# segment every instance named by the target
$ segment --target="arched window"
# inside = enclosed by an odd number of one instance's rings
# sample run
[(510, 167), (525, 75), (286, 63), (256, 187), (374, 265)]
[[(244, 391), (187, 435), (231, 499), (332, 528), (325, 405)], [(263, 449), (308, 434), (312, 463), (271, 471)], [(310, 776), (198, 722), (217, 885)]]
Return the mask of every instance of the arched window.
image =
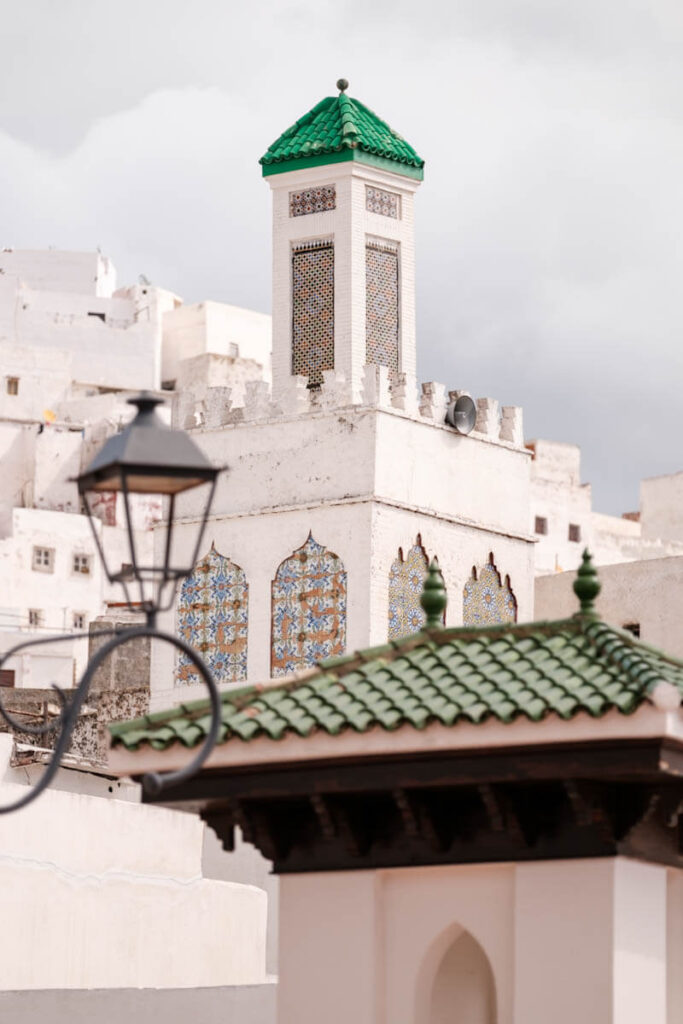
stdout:
[[(196, 649), (204, 659), (217, 682), (222, 683), (244, 680), (247, 676), (248, 586), (244, 571), (228, 558), (218, 553), (212, 544), (211, 550), (195, 567), (191, 575), (184, 580), (180, 593), (177, 612), (177, 625), (178, 635)], [(178, 662), (177, 679), (180, 684), (200, 683), (201, 679), (188, 658), (181, 652)]]
[(281, 676), (312, 665), (318, 660), (343, 653), (346, 640), (346, 604), (347, 578), (342, 561), (313, 539), (310, 533), (305, 543), (280, 564), (272, 584), (272, 614), (271, 671), (273, 676)]
[(509, 576), (503, 582), (495, 564), (492, 552), (488, 563), (478, 570), (473, 566), (471, 577), (465, 585), (463, 593), (463, 625), (482, 626), (517, 621), (517, 602), (511, 587)]
[(469, 932), (463, 930), (447, 949), (437, 969), (432, 988), (428, 1024), (496, 1024), (496, 1008), (495, 989), (492, 971), (485, 953)]
[(410, 548), (404, 561), (403, 552), (399, 547), (398, 556), (391, 565), (389, 576), (388, 624), (388, 636), (390, 640), (399, 639), (423, 628), (426, 617), (420, 603), (420, 597), (428, 568), (428, 558), (418, 533), (415, 544)]

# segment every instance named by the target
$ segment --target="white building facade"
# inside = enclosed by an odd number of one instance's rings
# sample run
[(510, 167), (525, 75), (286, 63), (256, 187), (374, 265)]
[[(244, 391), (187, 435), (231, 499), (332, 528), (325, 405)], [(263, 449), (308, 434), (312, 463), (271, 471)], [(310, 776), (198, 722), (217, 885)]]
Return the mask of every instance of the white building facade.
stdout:
[(541, 440), (526, 442), (532, 454), (530, 526), (536, 537), (535, 572), (540, 576), (578, 569), (584, 548), (588, 547), (597, 565), (611, 565), (673, 556), (683, 554), (683, 525), (678, 511), (682, 474), (678, 474), (642, 481), (640, 510), (619, 516), (602, 514), (593, 510), (590, 484), (581, 482), (580, 469), (581, 452), (577, 445)]

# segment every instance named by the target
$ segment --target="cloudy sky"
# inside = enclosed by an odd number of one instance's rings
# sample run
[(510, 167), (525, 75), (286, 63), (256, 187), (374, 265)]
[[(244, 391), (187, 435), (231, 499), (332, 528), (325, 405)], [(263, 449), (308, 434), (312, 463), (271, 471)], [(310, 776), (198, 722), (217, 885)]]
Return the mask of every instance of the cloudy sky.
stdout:
[(190, 301), (213, 299), (270, 310), (269, 194), (256, 161), (272, 140), (347, 76), (354, 94), (402, 133), (428, 162), (417, 206), (419, 375), (524, 407), (526, 435), (580, 443), (584, 479), (593, 483), (596, 507), (614, 513), (637, 507), (639, 478), (683, 469), (680, 390), (683, 383), (683, 244), (683, 7), (678, 0), (331, 0), (236, 2), (229, 0), (27, 0), (4, 5), (0, 52), (0, 246), (100, 249), (114, 259), (122, 284), (142, 273)]

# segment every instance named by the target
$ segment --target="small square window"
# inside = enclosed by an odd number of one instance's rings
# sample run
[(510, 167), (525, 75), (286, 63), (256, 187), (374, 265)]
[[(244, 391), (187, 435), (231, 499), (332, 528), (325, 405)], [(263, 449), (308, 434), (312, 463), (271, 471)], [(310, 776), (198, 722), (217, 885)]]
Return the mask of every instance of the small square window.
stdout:
[(570, 523), (568, 527), (568, 541), (577, 543), (581, 541), (581, 530), (580, 525)]
[(541, 535), (547, 535), (548, 531), (548, 523), (547, 518), (539, 516), (535, 516), (535, 533)]
[(77, 612), (73, 612), (73, 628), (76, 630), (84, 630), (86, 627), (86, 617), (85, 613)]
[(75, 553), (73, 557), (73, 569), (74, 573), (89, 574), (90, 572), (90, 556), (85, 554)]
[(42, 610), (38, 609), (28, 609), (28, 621), (30, 627), (37, 627), (41, 626), (43, 621), (43, 617)]
[(13, 396), (17, 396), (19, 392), (19, 378), (15, 377), (6, 377), (6, 394)]
[(625, 623), (623, 628), (632, 634), (635, 638), (640, 638), (641, 630), (640, 623), (634, 622), (629, 623)]
[(13, 688), (15, 685), (15, 670), (11, 669), (2, 669), (0, 672), (0, 687), (6, 687)]
[(46, 572), (50, 573), (54, 571), (54, 549), (38, 546), (34, 546), (33, 551), (32, 567), (34, 571)]

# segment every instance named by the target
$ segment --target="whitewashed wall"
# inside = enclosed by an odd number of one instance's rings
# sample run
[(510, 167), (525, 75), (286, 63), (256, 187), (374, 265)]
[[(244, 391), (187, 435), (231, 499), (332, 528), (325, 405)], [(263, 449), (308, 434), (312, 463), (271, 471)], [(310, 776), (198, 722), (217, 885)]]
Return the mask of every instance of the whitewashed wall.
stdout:
[(99, 252), (69, 252), (58, 250), (17, 250), (5, 249), (0, 252), (0, 272), (4, 275), (18, 278), (28, 288), (41, 291), (57, 291), (106, 298), (110, 298), (116, 288), (116, 271), (111, 261)]
[(178, 377), (181, 361), (205, 354), (252, 360), (262, 366), (262, 379), (271, 380), (271, 319), (269, 315), (222, 303), (209, 301), (188, 305), (179, 305), (163, 314), (163, 338), (162, 377), (163, 381), (174, 380)]
[[(73, 613), (85, 613), (87, 623), (102, 612), (103, 576), (89, 524), (84, 516), (62, 512), (34, 509), (14, 509), (12, 534), (0, 541), (0, 575), (3, 582), (0, 603), (0, 646), (7, 651), (18, 628), (24, 631), (24, 638), (68, 633), (73, 630)], [(87, 640), (66, 644), (64, 651), (71, 654), (76, 661), (65, 685), (73, 685), (73, 674), (81, 671), (87, 659)], [(36, 545), (54, 550), (54, 569), (51, 573), (33, 570), (33, 550)], [(35, 670), (17, 672), (25, 685), (42, 685), (43, 666), (36, 664)], [(76, 553), (90, 556), (90, 571), (87, 575), (73, 571), (73, 557)], [(28, 609), (41, 610), (43, 623), (37, 628), (29, 628)], [(63, 683), (66, 670), (62, 668), (59, 679), (49, 680)], [(19, 669), (21, 665), (10, 662), (6, 667)]]
[[(683, 556), (667, 558), (637, 561), (600, 567), (599, 572), (601, 591), (596, 601), (597, 612), (606, 622), (619, 627), (639, 623), (641, 639), (676, 657), (683, 658)], [(555, 619), (565, 618), (577, 612), (578, 602), (572, 588), (576, 573), (572, 572), (540, 577), (535, 582), (536, 618)]]
[(254, 359), (209, 353), (204, 353), (191, 357), (181, 359), (177, 366), (174, 425), (183, 428), (188, 425), (193, 427), (206, 418), (208, 408), (229, 391), (230, 405), (244, 407), (247, 383), (266, 380), (264, 365)]
[[(3, 926), (0, 942), (2, 989), (89, 988), (177, 988), (265, 983), (266, 892), (253, 886), (204, 879), (200, 870), (204, 827), (198, 817), (108, 797), (104, 786), (100, 796), (50, 789), (35, 803), (17, 814), (0, 816), (0, 881), (3, 893)], [(10, 779), (24, 775), (10, 771), (0, 785), (0, 802), (6, 804), (26, 793), (26, 787)], [(6, 775), (11, 737), (0, 736), (1, 774)], [(81, 773), (69, 772), (71, 784), (78, 788)]]
[(683, 472), (673, 474), (646, 479), (641, 482), (640, 494), (641, 508), (641, 520), (643, 535), (646, 539), (683, 542)]
[[(28, 358), (9, 360), (3, 373), (20, 377), (18, 401), (9, 402), (10, 395), (3, 398), (0, 414), (18, 416), (22, 407), (22, 393), (40, 405), (40, 420), (44, 409), (67, 396), (59, 390), (64, 382), (64, 369), (68, 370), (69, 379), (98, 387), (139, 389), (160, 387), (162, 318), (168, 294), (152, 288), (129, 289), (112, 297), (63, 290), (53, 291), (30, 289), (18, 278), (4, 274), (0, 279), (0, 343), (27, 351), (36, 350), (42, 354), (35, 357), (36, 368), (42, 371), (42, 380), (27, 366), (22, 380), (22, 363), (27, 364)], [(50, 370), (50, 358), (56, 361), (56, 381)]]
[(0, 422), (0, 466), (2, 470), (2, 497), (0, 501), (0, 536), (5, 536), (12, 531), (12, 511), (14, 507), (30, 504), (33, 498), (33, 473), (36, 429), (34, 425)]
[[(641, 485), (641, 510), (636, 519), (598, 513), (592, 509), (591, 484), (582, 484), (580, 476), (580, 450), (577, 445), (541, 440), (527, 442), (533, 453), (531, 477), (530, 529), (534, 532), (536, 517), (546, 518), (547, 535), (536, 533), (535, 569), (538, 575), (574, 570), (579, 566), (584, 548), (588, 547), (596, 564), (605, 565), (683, 554), (683, 516), (679, 511), (683, 494), (683, 473), (643, 481)], [(579, 541), (569, 540), (569, 524), (578, 525), (580, 533)]]
[[(73, 361), (71, 352), (67, 350), (68, 339), (65, 335), (61, 337), (62, 348), (51, 348), (30, 343), (26, 344), (13, 340), (15, 336), (14, 329), (3, 331), (0, 322), (0, 364), (2, 368), (0, 379), (0, 418), (5, 421), (24, 421), (43, 422), (58, 405), (68, 397), (72, 379)], [(7, 380), (10, 376), (18, 379), (18, 391), (17, 395), (8, 393)], [(2, 312), (4, 281), (0, 276), (0, 319)]]
[[(401, 547), (405, 553), (420, 533), (429, 555), (438, 555), (450, 596), (448, 622), (456, 625), (462, 622), (462, 590), (474, 567), (486, 564), (492, 551), (502, 576), (509, 574), (522, 620), (533, 617), (533, 545), (528, 530), (529, 453), (515, 445), (473, 435), (464, 438), (448, 428), (400, 412), (348, 406), (304, 415), (192, 432), (214, 464), (228, 464), (229, 470), (222, 478), (201, 554), (212, 544), (245, 571), (249, 587), (248, 675), (253, 682), (270, 677), (271, 583), (279, 564), (306, 541), (308, 533), (342, 560), (347, 573), (347, 650), (365, 647), (386, 640), (389, 567)], [(153, 707), (200, 695), (201, 688), (173, 685), (175, 655), (170, 648), (157, 647), (153, 655)], [(176, 556), (188, 559), (194, 539), (201, 491), (189, 494), (182, 505)], [(174, 612), (159, 620), (169, 630), (176, 628)]]
[[(682, 872), (668, 872), (665, 867), (607, 858), (516, 864), (434, 867), (281, 876), (281, 967), (278, 1000), (278, 1024), (314, 1024), (324, 1004), (326, 1024), (381, 1024), (441, 1024), (445, 1019), (462, 1024), (574, 1024), (678, 1024), (681, 1003), (675, 954), (680, 950), (680, 936), (669, 952), (672, 996), (667, 1012), (667, 918), (679, 911)], [(477, 944), (493, 978), (493, 1008), (487, 998), (470, 1002), (470, 1013), (464, 1013), (460, 999), (453, 1000), (447, 1019), (434, 1000), (436, 975), (453, 945), (466, 932)], [(676, 876), (677, 884), (667, 889), (667, 876)], [(334, 929), (320, 924), (334, 920)]]

